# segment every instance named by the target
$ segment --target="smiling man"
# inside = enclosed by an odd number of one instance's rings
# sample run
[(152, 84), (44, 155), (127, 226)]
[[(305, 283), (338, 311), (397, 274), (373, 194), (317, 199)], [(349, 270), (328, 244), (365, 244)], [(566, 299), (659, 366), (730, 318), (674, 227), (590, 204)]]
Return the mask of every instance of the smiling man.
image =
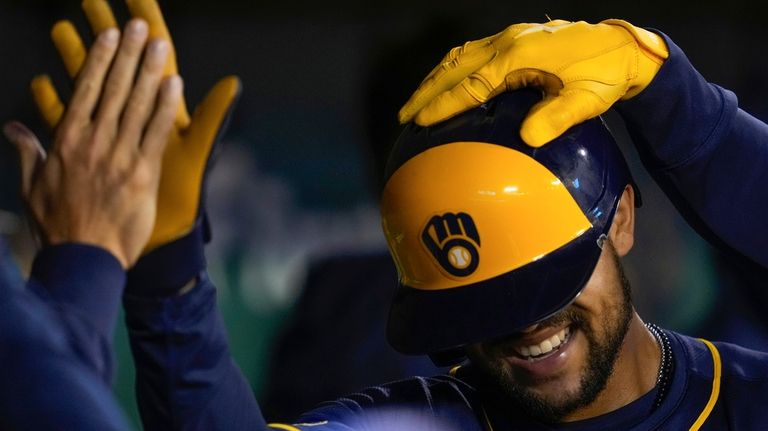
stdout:
[(513, 25), (497, 35), (455, 47), (423, 82), (399, 114), (406, 127), (391, 153), (381, 202), (384, 231), (401, 278), (389, 316), (388, 337), (394, 348), (406, 354), (428, 354), (439, 364), (460, 364), (447, 376), (416, 378), (375, 387), (320, 406), (282, 429), (377, 430), (414, 412), (434, 420), (433, 426), (411, 425), (393, 429), (527, 430), (747, 430), (764, 428), (768, 388), (768, 355), (731, 345), (696, 339), (643, 322), (633, 308), (630, 287), (620, 261), (633, 247), (635, 208), (641, 201), (626, 165), (606, 127), (597, 116), (613, 105), (622, 116), (648, 170), (694, 228), (723, 250), (765, 274), (768, 267), (765, 190), (768, 172), (768, 127), (739, 109), (734, 94), (704, 80), (670, 39), (615, 19), (598, 24), (556, 22)]
[[(763, 430), (768, 414), (768, 355), (724, 343), (711, 343), (645, 324), (632, 307), (630, 288), (619, 261), (633, 247), (635, 211), (641, 197), (609, 131), (597, 116), (612, 106), (620, 112), (647, 168), (689, 222), (716, 245), (762, 271), (768, 271), (767, 225), (768, 126), (738, 108), (735, 94), (705, 81), (671, 40), (615, 19), (596, 24), (556, 22), (513, 25), (500, 34), (453, 49), (426, 79), (400, 113), (406, 126), (389, 159), (381, 205), (384, 232), (400, 275), (389, 318), (388, 337), (395, 349), (407, 354), (429, 354), (438, 364), (461, 364), (448, 375), (413, 378), (372, 387), (317, 407), (291, 424), (270, 424), (271, 429), (296, 430), (647, 430)], [(141, 256), (144, 237), (117, 235), (114, 248), (100, 244), (117, 257), (127, 244), (133, 252), (122, 267), (132, 266), (123, 300), (137, 373), (137, 395), (145, 429), (265, 429), (264, 422), (250, 388), (230, 355), (223, 321), (215, 305), (216, 291), (206, 272), (202, 251), (208, 232), (201, 190), (209, 167), (206, 157), (239, 85), (231, 78), (197, 112), (204, 121), (183, 119), (170, 137), (162, 166), (182, 161), (182, 169), (161, 169), (156, 224), (183, 236), (161, 235), (156, 248)], [(149, 34), (168, 35), (154, 0), (129, 0), (129, 9), (149, 23)], [(73, 65), (84, 50), (67, 24), (59, 26), (64, 55)], [(98, 33), (114, 21), (106, 1), (85, 1)], [(70, 109), (49, 111), (49, 119), (73, 115)], [(77, 169), (69, 169), (64, 179), (89, 177)], [(189, 145), (205, 149), (187, 161)], [(107, 199), (101, 206), (129, 202), (133, 199)], [(103, 164), (101, 174), (113, 174), (111, 165)], [(157, 180), (161, 164), (155, 163), (152, 172)], [(186, 205), (169, 205), (180, 197)]]
[[(629, 403), (633, 395), (639, 397), (651, 389), (655, 381), (659, 352), (654, 344), (649, 344), (642, 324), (632, 307), (629, 284), (623, 274), (616, 252), (608, 241), (605, 248), (608, 258), (598, 263), (598, 270), (602, 275), (603, 286), (597, 286), (595, 280), (571, 306), (543, 322), (530, 326), (517, 335), (490, 342), (474, 344), (467, 353), (485, 386), (497, 394), (499, 400), (505, 399), (523, 407), (530, 415), (548, 422), (585, 418), (600, 405), (612, 410)], [(633, 392), (617, 390), (628, 381), (635, 384)], [(609, 397), (600, 394), (620, 394)]]
[[(632, 307), (630, 287), (623, 273), (615, 250), (610, 242), (606, 242), (606, 258), (599, 261), (594, 279), (572, 305), (541, 323), (532, 325), (513, 336), (471, 346), (467, 353), (484, 385), (498, 395), (498, 399), (505, 399), (521, 406), (533, 416), (549, 422), (588, 417), (598, 404), (612, 410), (632, 401), (632, 396), (641, 396), (651, 389), (654, 379), (659, 352), (654, 343), (649, 345), (642, 323)], [(615, 390), (628, 380), (636, 385), (632, 392)], [(597, 399), (602, 393), (619, 395)]]
[[(430, 354), (437, 363), (456, 364), (468, 357), (470, 363), (456, 370), (453, 376), (477, 389), (489, 416), (514, 406), (532, 420), (547, 423), (579, 420), (614, 411), (641, 398), (645, 414), (664, 397), (665, 387), (654, 388), (659, 379), (668, 378), (670, 358), (662, 346), (669, 343), (658, 328), (645, 325), (633, 309), (629, 284), (619, 260), (633, 248), (636, 189), (627, 166), (611, 134), (599, 118), (576, 126), (538, 150), (525, 144), (519, 136), (521, 121), (542, 95), (533, 89), (501, 94), (480, 107), (430, 127), (408, 125), (395, 146), (382, 199), (383, 226), (402, 279), (393, 303), (389, 324), (389, 337), (393, 347), (407, 354)], [(639, 421), (637, 416), (623, 412), (627, 428)]]

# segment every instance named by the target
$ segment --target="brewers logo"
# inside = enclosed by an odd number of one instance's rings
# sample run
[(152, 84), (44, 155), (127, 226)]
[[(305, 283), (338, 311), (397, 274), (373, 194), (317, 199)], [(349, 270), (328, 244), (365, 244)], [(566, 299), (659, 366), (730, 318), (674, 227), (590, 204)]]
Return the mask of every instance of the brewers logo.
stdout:
[(422, 242), (443, 270), (456, 277), (465, 277), (471, 275), (477, 268), (479, 264), (479, 257), (480, 237), (474, 222), (470, 215), (463, 212), (457, 213), (446, 213), (441, 216), (436, 215), (431, 218), (422, 231)]

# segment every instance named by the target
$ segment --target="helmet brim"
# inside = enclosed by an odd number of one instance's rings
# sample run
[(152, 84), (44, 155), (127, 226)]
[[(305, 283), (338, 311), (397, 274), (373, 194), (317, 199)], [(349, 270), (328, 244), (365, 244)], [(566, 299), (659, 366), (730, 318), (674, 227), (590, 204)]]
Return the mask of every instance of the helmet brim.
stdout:
[(388, 340), (395, 349), (404, 354), (424, 354), (447, 350), (511, 334), (550, 317), (570, 304), (586, 285), (600, 257), (602, 229), (593, 228), (584, 232), (581, 236), (549, 254), (545, 257), (522, 267), (488, 280), (451, 289), (432, 291), (417, 289), (400, 284), (391, 305), (387, 331)]

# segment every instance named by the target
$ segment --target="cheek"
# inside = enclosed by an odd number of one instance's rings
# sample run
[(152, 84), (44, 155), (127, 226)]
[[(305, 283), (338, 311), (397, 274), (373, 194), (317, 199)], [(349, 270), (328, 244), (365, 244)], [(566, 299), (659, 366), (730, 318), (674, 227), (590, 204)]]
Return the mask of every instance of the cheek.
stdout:
[(570, 356), (566, 366), (558, 383), (559, 388), (564, 392), (574, 392), (581, 388), (583, 380), (587, 370), (591, 355), (590, 344), (584, 332), (579, 330), (573, 334), (572, 345), (568, 352)]
[(602, 332), (605, 320), (610, 320), (609, 316), (616, 316), (622, 313), (625, 301), (617, 259), (612, 256), (612, 249), (609, 242), (604, 249), (590, 278), (582, 291), (573, 304), (590, 323), (589, 326), (597, 333)]

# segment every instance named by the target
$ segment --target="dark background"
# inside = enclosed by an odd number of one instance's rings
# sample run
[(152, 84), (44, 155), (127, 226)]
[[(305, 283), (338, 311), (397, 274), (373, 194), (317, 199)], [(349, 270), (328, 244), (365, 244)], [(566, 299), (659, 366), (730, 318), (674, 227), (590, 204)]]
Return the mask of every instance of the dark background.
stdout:
[[(551, 1), (523, 2), (498, 1), (388, 2), (299, 1), (295, 2), (188, 1), (160, 1), (174, 39), (190, 108), (224, 74), (239, 74), (245, 88), (226, 140), (228, 146), (212, 181), (211, 213), (216, 238), (209, 248), (211, 273), (217, 284), (235, 355), (258, 394), (262, 387), (271, 339), (291, 312), (307, 263), (332, 253), (378, 250), (384, 247), (376, 207), (377, 173), (382, 155), (397, 133), (396, 112), (421, 79), (451, 47), (498, 32), (511, 23), (546, 21), (546, 17), (594, 22), (609, 18), (623, 18), (637, 25), (662, 30), (680, 45), (704, 77), (738, 93), (741, 107), (761, 118), (768, 118), (766, 40), (762, 15), (754, 2), (583, 2)], [(629, 143), (623, 140), (646, 202), (638, 215), (638, 241), (626, 264), (641, 314), (666, 326), (696, 334), (712, 331), (711, 317), (724, 311), (747, 321), (739, 341), (763, 347), (762, 325), (740, 298), (721, 300), (728, 285), (742, 282), (718, 273), (726, 264), (686, 226), (643, 172)], [(64, 96), (70, 89), (47, 33), (57, 18), (71, 18), (86, 35), (87, 29), (77, 1), (4, 1), (0, 1), (0, 120), (21, 119), (46, 136), (29, 95), (28, 84), (34, 74), (51, 73)], [(15, 153), (4, 140), (0, 150), (0, 228), (13, 236), (18, 262), (26, 268), (32, 249), (22, 222), (7, 214), (20, 213)], [(122, 326), (116, 344), (121, 366), (116, 388), (119, 398), (136, 418), (132, 397), (132, 371)], [(607, 115), (619, 138), (624, 136), (619, 118)], [(112, 1), (119, 18), (126, 16), (123, 4)]]

